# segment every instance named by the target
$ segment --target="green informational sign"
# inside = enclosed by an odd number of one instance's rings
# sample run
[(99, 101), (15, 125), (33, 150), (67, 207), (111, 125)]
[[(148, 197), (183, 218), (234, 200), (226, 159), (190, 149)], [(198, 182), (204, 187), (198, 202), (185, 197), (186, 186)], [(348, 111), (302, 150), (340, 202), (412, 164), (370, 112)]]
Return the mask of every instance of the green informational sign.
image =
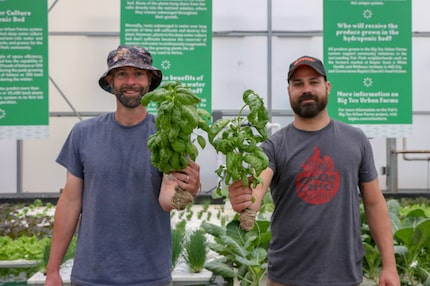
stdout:
[(359, 125), (371, 136), (388, 137), (400, 136), (411, 129), (412, 119), (412, 90), (411, 45), (412, 41), (411, 0), (354, 1), (336, 0), (324, 0), (324, 61), (327, 69), (328, 77), (332, 84), (332, 89), (329, 99), (329, 110), (330, 116), (350, 124)]
[[(131, 0), (121, 0), (121, 20), (120, 43), (126, 45), (137, 45), (145, 47), (153, 56), (154, 65), (163, 71), (163, 82), (170, 81), (180, 81), (183, 85), (188, 86), (202, 99), (199, 107), (212, 113), (211, 98), (211, 63), (212, 41), (212, 0), (141, 0), (137, 1)], [(147, 108), (151, 112), (155, 112), (155, 106), (151, 105)]]
[(48, 136), (49, 113), (48, 102), (48, 76), (47, 19), (47, 0), (1, 0), (0, 5), (0, 139), (44, 138)]

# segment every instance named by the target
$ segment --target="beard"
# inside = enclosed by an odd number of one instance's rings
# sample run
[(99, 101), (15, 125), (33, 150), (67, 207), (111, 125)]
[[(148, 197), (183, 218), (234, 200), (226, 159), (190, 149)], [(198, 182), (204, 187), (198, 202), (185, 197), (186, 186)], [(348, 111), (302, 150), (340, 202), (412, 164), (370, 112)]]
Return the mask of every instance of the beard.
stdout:
[[(126, 107), (130, 108), (134, 108), (140, 105), (142, 97), (149, 91), (149, 86), (147, 87), (125, 85), (118, 89), (114, 87), (112, 89), (113, 94), (114, 94), (120, 103)], [(138, 94), (134, 95), (135, 96), (125, 94), (128, 91), (138, 92)]]
[[(303, 118), (313, 118), (317, 116), (320, 112), (326, 108), (328, 100), (328, 98), (327, 94), (323, 97), (320, 98), (311, 93), (306, 93), (302, 95), (294, 102), (290, 101), (291, 107), (294, 112), (294, 113)], [(314, 100), (311, 102), (303, 103), (303, 101), (308, 100), (310, 99)]]

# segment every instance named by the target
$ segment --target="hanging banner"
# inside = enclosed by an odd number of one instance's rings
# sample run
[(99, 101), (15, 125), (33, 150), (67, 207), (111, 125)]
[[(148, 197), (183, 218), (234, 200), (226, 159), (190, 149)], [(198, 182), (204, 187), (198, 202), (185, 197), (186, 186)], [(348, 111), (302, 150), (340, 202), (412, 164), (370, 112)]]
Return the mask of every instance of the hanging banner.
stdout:
[(324, 60), (327, 70), (328, 78), (332, 83), (332, 90), (330, 95), (328, 108), (331, 117), (361, 128), (370, 137), (398, 137), (411, 134), (412, 125), (412, 66), (411, 62), (412, 42), (411, 0), (350, 1), (338, 0), (324, 0)]
[[(172, 81), (179, 81), (185, 86), (189, 86), (202, 100), (199, 107), (212, 113), (211, 98), (211, 65), (212, 43), (212, 0), (207, 0), (121, 0), (121, 18), (120, 41), (122, 45), (135, 45), (142, 46), (152, 53), (154, 63), (163, 73), (163, 82)], [(153, 104), (148, 107), (149, 112), (155, 113), (157, 108)]]
[(0, 139), (13, 139), (44, 138), (48, 137), (49, 130), (48, 83), (49, 78), (48, 71), (48, 47), (47, 0), (2, 0), (0, 4)]

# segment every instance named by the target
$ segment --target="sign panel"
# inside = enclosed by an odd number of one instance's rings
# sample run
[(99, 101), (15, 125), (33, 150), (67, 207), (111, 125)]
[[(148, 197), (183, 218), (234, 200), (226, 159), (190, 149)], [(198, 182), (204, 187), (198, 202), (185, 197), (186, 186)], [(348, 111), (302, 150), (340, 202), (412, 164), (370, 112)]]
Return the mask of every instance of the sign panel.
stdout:
[(2, 0), (0, 7), (0, 139), (46, 138), (48, 134), (49, 115), (48, 92), (48, 62), (47, 5), (47, 0)]
[(397, 137), (411, 133), (412, 122), (412, 90), (411, 45), (412, 39), (411, 0), (355, 1), (333, 0), (324, 0), (324, 59), (329, 79), (332, 83), (332, 89), (329, 99), (329, 112), (331, 117), (362, 128), (370, 137)]
[[(188, 86), (202, 99), (199, 107), (212, 113), (211, 98), (211, 65), (212, 43), (212, 0), (142, 0), (138, 1), (130, 0), (121, 0), (121, 20), (120, 43), (126, 45), (136, 45), (145, 47), (152, 54), (155, 66), (163, 72), (163, 81), (180, 81), (183, 85)], [(150, 105), (147, 111), (156, 112), (155, 105)]]

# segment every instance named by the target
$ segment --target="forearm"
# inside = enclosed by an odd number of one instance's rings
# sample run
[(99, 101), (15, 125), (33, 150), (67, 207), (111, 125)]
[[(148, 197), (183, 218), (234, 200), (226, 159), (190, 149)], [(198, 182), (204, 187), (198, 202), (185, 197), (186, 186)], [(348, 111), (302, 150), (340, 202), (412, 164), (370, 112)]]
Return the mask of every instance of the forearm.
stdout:
[(248, 208), (256, 212), (258, 212), (260, 208), (264, 197), (267, 190), (261, 186), (257, 186), (257, 188), (253, 189), (252, 190), (252, 203), (250, 207)]
[(380, 253), (382, 261), (383, 267), (396, 267), (396, 263), (394, 254), (393, 237), (392, 229), (388, 212), (385, 201), (381, 201), (374, 205), (370, 205), (365, 207), (367, 219), (368, 224), (373, 238)]
[(262, 183), (258, 185), (254, 188), (252, 193), (253, 195), (253, 202), (250, 208), (254, 211), (258, 212), (261, 206), (261, 205), (266, 193), (269, 189), (271, 180), (272, 180), (273, 176), (273, 172), (270, 168), (266, 168), (260, 175), (262, 180)]
[(51, 272), (55, 272), (59, 271), (62, 261), (67, 250), (71, 240), (75, 232), (77, 224), (79, 219), (80, 213), (80, 203), (72, 202), (63, 196), (61, 196), (57, 204), (54, 219), (54, 224), (50, 255), (47, 267), (47, 273)]

